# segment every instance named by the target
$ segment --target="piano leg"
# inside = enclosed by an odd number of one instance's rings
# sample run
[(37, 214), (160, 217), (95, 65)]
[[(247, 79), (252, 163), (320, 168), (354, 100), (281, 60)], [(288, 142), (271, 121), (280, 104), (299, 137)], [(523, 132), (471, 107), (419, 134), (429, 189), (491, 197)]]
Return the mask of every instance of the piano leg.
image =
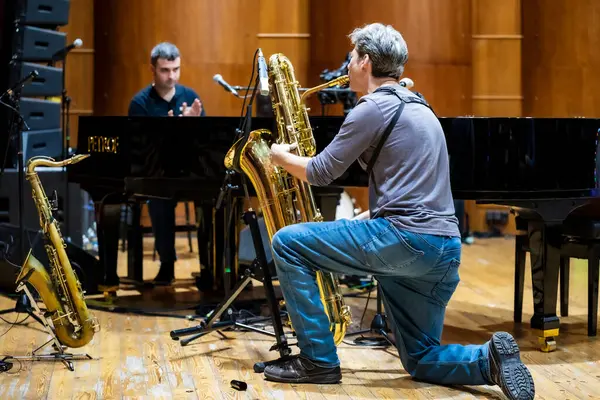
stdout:
[(109, 298), (115, 295), (119, 287), (119, 277), (117, 273), (118, 249), (121, 218), (121, 208), (120, 204), (104, 204), (100, 202), (95, 204), (96, 218), (98, 225), (98, 235), (99, 257), (100, 265), (102, 269), (98, 287), (99, 291), (104, 292), (105, 297)]
[(216, 250), (213, 251), (213, 247), (214, 239), (211, 233), (214, 227), (215, 217), (214, 207), (208, 203), (196, 203), (197, 233), (198, 254), (200, 266), (200, 271), (196, 279), (196, 285), (200, 291), (208, 291), (212, 288), (213, 282), (212, 266), (214, 262), (213, 257), (215, 257)]
[(531, 319), (531, 326), (538, 338), (540, 349), (545, 352), (550, 352), (556, 350), (556, 339), (559, 334), (560, 321), (556, 314), (559, 270), (560, 264), (560, 233), (557, 227), (549, 226), (542, 221), (531, 221), (529, 225), (529, 239), (532, 270), (532, 286), (533, 292), (534, 314)]
[(136, 285), (143, 285), (143, 237), (142, 228), (140, 224), (141, 218), (141, 205), (136, 203), (131, 205), (131, 217), (132, 225), (127, 234), (128, 249), (127, 258), (127, 281)]

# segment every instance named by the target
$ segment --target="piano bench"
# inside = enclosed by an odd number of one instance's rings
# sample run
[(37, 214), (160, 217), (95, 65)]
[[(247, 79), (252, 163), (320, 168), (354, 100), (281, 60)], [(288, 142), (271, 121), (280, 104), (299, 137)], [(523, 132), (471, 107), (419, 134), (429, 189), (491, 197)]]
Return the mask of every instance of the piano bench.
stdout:
[[(597, 330), (598, 300), (598, 286), (600, 270), (600, 221), (587, 220), (587, 224), (583, 221), (578, 221), (574, 224), (565, 223), (563, 230), (563, 243), (561, 247), (561, 252), (559, 273), (560, 303), (560, 314), (564, 317), (568, 316), (570, 258), (584, 259), (588, 260), (588, 336), (596, 336)], [(514, 310), (514, 322), (520, 323), (522, 318), (522, 308), (526, 253), (529, 252), (528, 233), (517, 233), (515, 248), (515, 287)]]
[(571, 237), (575, 239), (587, 242), (592, 241), (600, 241), (600, 220), (596, 220), (588, 218), (569, 218), (563, 222), (563, 235), (567, 237)]

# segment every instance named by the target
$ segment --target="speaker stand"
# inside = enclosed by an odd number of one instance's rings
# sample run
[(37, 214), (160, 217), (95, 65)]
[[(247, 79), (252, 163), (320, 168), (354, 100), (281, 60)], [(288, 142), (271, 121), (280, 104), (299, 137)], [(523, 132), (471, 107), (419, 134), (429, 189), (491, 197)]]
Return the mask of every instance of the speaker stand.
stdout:
[[(38, 306), (26, 283), (20, 282), (16, 290), (18, 293), (23, 292), (34, 309), (34, 313), (37, 314), (37, 320), (41, 322), (46, 332), (50, 335), (50, 339), (32, 351), (31, 356), (13, 356), (5, 358), (3, 362), (9, 361), (12, 359), (23, 361), (61, 361), (70, 371), (74, 371), (74, 367), (72, 361), (77, 360), (92, 360), (91, 356), (87, 354), (73, 354), (65, 352), (66, 347), (61, 345), (55, 333), (53, 328)], [(57, 351), (49, 354), (40, 354), (43, 349), (50, 345)]]

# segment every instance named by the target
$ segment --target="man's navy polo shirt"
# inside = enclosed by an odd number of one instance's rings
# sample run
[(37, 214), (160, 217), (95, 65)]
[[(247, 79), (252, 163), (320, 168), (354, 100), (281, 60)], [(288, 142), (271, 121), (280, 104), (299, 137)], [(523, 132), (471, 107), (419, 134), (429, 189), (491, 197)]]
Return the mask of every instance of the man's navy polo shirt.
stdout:
[[(162, 98), (151, 84), (136, 94), (131, 100), (128, 113), (129, 116), (168, 116), (168, 112), (172, 109), (175, 116), (181, 114), (180, 108), (184, 102), (190, 107), (196, 98), (200, 99), (195, 91), (182, 85), (176, 84), (175, 89), (175, 94), (172, 99), (168, 102)], [(205, 116), (204, 104), (202, 106), (201, 116)]]

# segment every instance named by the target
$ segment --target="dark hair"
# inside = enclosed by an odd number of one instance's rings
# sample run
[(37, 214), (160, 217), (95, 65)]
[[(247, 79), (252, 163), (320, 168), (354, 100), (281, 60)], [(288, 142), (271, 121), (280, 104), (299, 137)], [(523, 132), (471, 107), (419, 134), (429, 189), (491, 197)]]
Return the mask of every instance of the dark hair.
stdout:
[(156, 63), (159, 58), (165, 59), (169, 61), (173, 61), (180, 56), (180, 52), (176, 46), (168, 42), (164, 42), (157, 45), (152, 49), (151, 54), (151, 62), (153, 66), (156, 66)]

